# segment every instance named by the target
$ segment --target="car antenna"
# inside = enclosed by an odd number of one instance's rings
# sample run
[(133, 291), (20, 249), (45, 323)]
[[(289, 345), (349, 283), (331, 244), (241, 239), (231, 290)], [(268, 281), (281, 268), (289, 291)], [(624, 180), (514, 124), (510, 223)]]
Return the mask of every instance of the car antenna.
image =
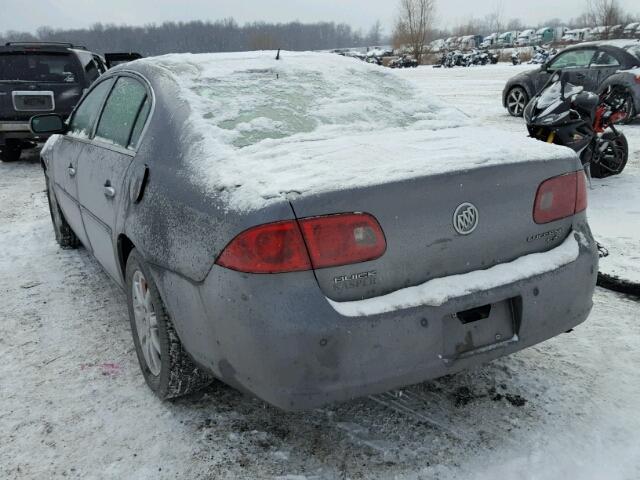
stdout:
[(278, 60), (280, 60), (280, 49), (278, 49), (277, 54), (275, 59)]

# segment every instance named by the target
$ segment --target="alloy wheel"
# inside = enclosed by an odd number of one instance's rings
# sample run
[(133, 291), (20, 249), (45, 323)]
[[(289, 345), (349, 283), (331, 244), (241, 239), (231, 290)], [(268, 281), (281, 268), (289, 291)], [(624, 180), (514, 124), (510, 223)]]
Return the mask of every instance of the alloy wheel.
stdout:
[(526, 95), (524, 91), (520, 88), (513, 88), (509, 93), (507, 100), (507, 106), (510, 114), (514, 116), (522, 116), (526, 105)]
[(143, 273), (138, 270), (133, 274), (132, 291), (132, 299), (135, 322), (138, 337), (145, 362), (149, 370), (154, 376), (159, 376), (161, 369), (161, 351), (159, 333), (157, 319), (151, 298), (151, 294), (149, 290), (149, 286)]

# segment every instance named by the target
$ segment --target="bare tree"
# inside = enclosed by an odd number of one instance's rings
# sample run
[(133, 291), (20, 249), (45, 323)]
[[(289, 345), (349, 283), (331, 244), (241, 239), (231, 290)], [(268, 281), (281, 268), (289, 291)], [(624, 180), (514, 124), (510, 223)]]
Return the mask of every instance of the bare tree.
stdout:
[(612, 27), (621, 23), (623, 15), (617, 0), (588, 0), (588, 13), (592, 26), (595, 27), (600, 26), (604, 28), (602, 35), (603, 39), (608, 39), (611, 35), (611, 27)]
[(404, 45), (408, 47), (418, 63), (421, 63), (422, 57), (425, 52), (425, 45), (431, 32), (436, 9), (436, 0), (400, 0), (398, 17), (395, 28), (394, 37), (394, 45)]
[(370, 45), (370, 46), (377, 45), (381, 43), (383, 29), (381, 21), (377, 20), (372, 26), (369, 31), (367, 35), (366, 40)]
[(504, 11), (505, 9), (503, 0), (499, 0), (495, 2), (494, 11), (485, 16), (485, 22), (488, 29), (491, 33), (501, 33), (504, 28)]

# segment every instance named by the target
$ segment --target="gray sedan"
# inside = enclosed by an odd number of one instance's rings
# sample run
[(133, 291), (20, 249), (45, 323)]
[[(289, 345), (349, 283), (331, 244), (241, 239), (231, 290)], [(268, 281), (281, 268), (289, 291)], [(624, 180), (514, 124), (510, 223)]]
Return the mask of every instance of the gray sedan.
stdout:
[(600, 93), (610, 86), (620, 86), (625, 93), (627, 114), (625, 122), (631, 122), (640, 111), (640, 69), (640, 40), (613, 40), (578, 44), (566, 49), (538, 68), (520, 73), (509, 80), (503, 90), (503, 105), (512, 116), (521, 117), (529, 100), (541, 90), (555, 71), (561, 70), (568, 73), (570, 83), (584, 87), (588, 91)]
[(63, 249), (84, 245), (127, 295), (133, 340), (143, 375), (150, 388), (163, 400), (192, 392), (217, 378), (283, 409), (303, 409), (383, 391), (448, 374), (512, 353), (571, 329), (588, 318), (597, 272), (597, 253), (586, 217), (586, 186), (580, 163), (572, 151), (515, 135), (470, 126), (467, 117), (432, 98), (387, 69), (331, 54), (258, 52), (245, 54), (175, 55), (141, 60), (114, 68), (93, 85), (67, 121), (51, 114), (31, 118), (32, 130), (53, 135), (41, 153), (55, 237)]

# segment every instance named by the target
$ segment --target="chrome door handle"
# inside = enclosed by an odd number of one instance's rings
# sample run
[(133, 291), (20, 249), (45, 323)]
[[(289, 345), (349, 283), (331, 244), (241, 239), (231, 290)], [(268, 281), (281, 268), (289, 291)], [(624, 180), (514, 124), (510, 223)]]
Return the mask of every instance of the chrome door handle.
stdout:
[(107, 183), (104, 187), (104, 195), (107, 197), (112, 198), (114, 197), (116, 193), (115, 189), (108, 184)]
[(76, 169), (71, 165), (69, 165), (68, 170), (68, 172), (69, 176), (74, 177), (76, 174)]

